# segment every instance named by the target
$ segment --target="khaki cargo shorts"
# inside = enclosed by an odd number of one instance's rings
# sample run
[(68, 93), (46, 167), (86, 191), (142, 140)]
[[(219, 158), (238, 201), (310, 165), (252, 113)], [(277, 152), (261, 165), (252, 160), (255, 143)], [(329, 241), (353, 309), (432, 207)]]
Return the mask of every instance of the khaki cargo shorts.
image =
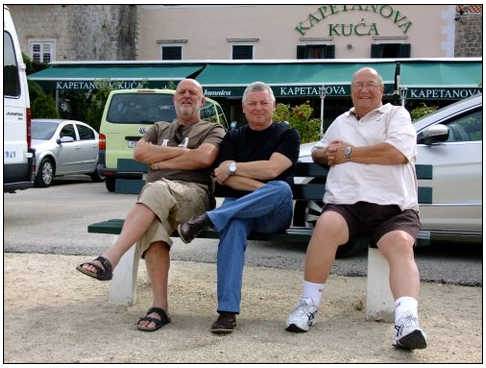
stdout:
[(157, 217), (142, 237), (137, 243), (137, 247), (140, 247), (139, 251), (143, 258), (145, 252), (153, 242), (164, 241), (169, 247), (173, 244), (170, 236), (177, 227), (178, 224), (188, 221), (191, 217), (199, 215), (210, 209), (210, 203), (208, 197), (208, 193), (205, 185), (181, 181), (169, 180), (163, 178), (154, 182), (146, 184), (143, 188), (137, 199), (137, 203), (145, 205), (153, 211)]

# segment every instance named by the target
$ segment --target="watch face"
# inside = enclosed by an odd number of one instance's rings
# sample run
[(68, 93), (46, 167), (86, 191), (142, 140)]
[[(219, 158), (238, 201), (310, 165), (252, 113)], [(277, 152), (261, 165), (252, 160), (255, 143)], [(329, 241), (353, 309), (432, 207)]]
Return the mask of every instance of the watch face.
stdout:
[(344, 149), (344, 153), (347, 157), (348, 156), (351, 154), (351, 148), (352, 147), (348, 146)]
[(236, 164), (237, 163), (234, 162), (230, 163), (229, 168), (230, 173), (232, 174), (236, 173), (237, 167), (236, 168)]

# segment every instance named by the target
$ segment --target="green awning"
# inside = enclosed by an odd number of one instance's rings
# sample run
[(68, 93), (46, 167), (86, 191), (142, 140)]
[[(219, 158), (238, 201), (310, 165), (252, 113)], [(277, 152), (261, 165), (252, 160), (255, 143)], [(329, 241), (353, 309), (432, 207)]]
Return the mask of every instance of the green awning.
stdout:
[(475, 60), (473, 61), (401, 61), (400, 74), (400, 87), (407, 88), (406, 99), (448, 99), (455, 100), (465, 98), (482, 92), (482, 60)]
[(49, 90), (78, 89), (89, 90), (97, 88), (95, 82), (104, 80), (112, 82), (119, 82), (119, 88), (136, 88), (142, 81), (146, 81), (144, 87), (155, 88), (166, 88), (169, 82), (177, 82), (199, 71), (203, 68), (203, 64), (185, 65), (155, 64), (77, 64), (73, 64), (54, 64), (48, 68), (36, 73), (29, 75), (28, 79), (36, 81), (43, 87)]
[(296, 97), (319, 96), (319, 87), (325, 84), (327, 96), (348, 96), (350, 92), (350, 86), (353, 75), (360, 68), (370, 66), (374, 68), (382, 75), (386, 88), (384, 93), (392, 93), (395, 73), (395, 62), (363, 63), (355, 62), (303, 63), (274, 63), (210, 64), (195, 78), (202, 84), (206, 97), (223, 97), (232, 98), (241, 97), (246, 86), (254, 81), (263, 81), (271, 86), (276, 97)]

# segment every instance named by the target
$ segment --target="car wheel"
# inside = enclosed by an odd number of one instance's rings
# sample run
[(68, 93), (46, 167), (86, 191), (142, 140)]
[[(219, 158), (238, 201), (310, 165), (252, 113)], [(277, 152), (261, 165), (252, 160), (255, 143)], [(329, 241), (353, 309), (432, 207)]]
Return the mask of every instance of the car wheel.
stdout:
[[(294, 226), (302, 226), (309, 227), (313, 229), (322, 211), (323, 203), (322, 201), (297, 201), (294, 210), (294, 218), (293, 222)], [(336, 254), (336, 258), (345, 258), (356, 254), (368, 247), (368, 240), (365, 238), (358, 238), (338, 247)]]
[(36, 186), (43, 187), (48, 187), (52, 182), (54, 178), (55, 174), (55, 168), (52, 159), (48, 158), (44, 158), (41, 162), (39, 167), (35, 181)]
[(115, 179), (113, 178), (106, 178), (105, 181), (105, 185), (108, 191), (110, 192), (114, 192), (115, 190)]
[(90, 176), (93, 182), (101, 182), (106, 179), (105, 178), (104, 176), (99, 174), (98, 170), (101, 166), (102, 165), (98, 164), (94, 172), (90, 174)]

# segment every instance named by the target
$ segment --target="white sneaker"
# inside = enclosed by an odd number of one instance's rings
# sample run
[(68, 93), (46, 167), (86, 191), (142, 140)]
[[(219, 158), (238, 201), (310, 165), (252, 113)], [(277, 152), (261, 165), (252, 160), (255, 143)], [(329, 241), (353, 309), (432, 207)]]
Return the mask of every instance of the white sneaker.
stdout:
[(419, 324), (417, 318), (410, 315), (398, 321), (400, 323), (394, 327), (397, 331), (394, 341), (393, 346), (400, 348), (411, 350), (416, 349), (422, 349), (426, 348), (427, 344), (426, 340), (426, 336), (422, 329), (419, 328)]
[(295, 309), (290, 315), (287, 321), (286, 326), (286, 330), (292, 332), (307, 332), (312, 325), (316, 322), (316, 317), (319, 309), (315, 306), (310, 298), (302, 298), (299, 303), (299, 304)]

